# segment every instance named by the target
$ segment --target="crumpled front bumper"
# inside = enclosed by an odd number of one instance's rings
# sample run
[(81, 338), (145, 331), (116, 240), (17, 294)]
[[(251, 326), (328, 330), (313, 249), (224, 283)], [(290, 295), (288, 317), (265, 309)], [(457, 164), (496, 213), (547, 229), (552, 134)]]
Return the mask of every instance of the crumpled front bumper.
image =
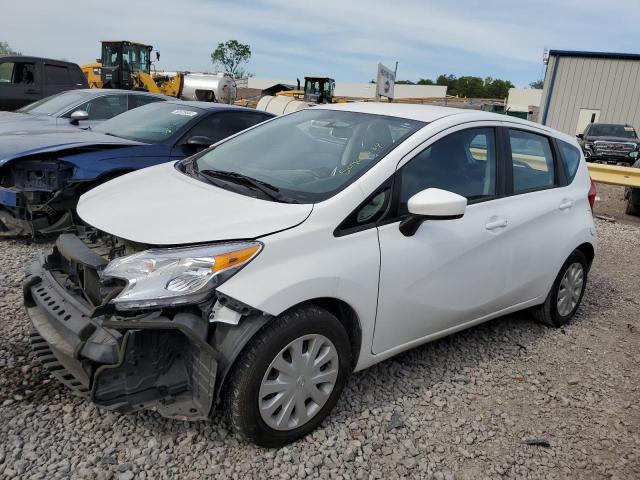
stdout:
[[(217, 366), (217, 351), (207, 343), (207, 324), (200, 316), (184, 311), (168, 317), (159, 312), (148, 313), (135, 317), (121, 317), (114, 314), (97, 314), (98, 310), (69, 285), (68, 279), (55, 263), (55, 254), (48, 257), (41, 257), (28, 268), (24, 286), (24, 298), (26, 310), (33, 327), (30, 339), (34, 353), (49, 372), (77, 394), (107, 409), (127, 413), (142, 409), (152, 409), (167, 417), (185, 419), (208, 419), (214, 403)], [(77, 242), (70, 245), (58, 245), (54, 251), (72, 252), (75, 261), (95, 259), (95, 253), (82, 251)]]

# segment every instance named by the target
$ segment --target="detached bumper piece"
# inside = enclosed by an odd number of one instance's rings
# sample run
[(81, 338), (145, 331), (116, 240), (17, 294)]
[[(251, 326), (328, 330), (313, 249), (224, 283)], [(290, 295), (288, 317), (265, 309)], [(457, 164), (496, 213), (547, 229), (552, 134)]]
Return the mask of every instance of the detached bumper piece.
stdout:
[(163, 416), (182, 419), (208, 419), (213, 405), (218, 354), (206, 341), (208, 324), (200, 316), (185, 312), (177, 313), (170, 318), (158, 311), (130, 318), (104, 312), (104, 306), (94, 304), (91, 298), (96, 296), (82, 294), (86, 290), (99, 293), (95, 282), (96, 270), (104, 260), (74, 235), (61, 235), (53, 254), (46, 258), (42, 257), (29, 268), (24, 286), (25, 305), (32, 324), (31, 344), (34, 352), (44, 367), (55, 377), (77, 394), (92, 401), (103, 408), (124, 413), (145, 409), (157, 410)]

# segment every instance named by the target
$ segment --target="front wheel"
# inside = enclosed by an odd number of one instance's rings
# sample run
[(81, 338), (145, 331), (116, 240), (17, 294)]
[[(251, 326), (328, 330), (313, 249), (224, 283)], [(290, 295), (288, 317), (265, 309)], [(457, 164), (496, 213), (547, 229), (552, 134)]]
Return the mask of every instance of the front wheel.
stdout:
[(314, 306), (306, 306), (286, 313), (272, 321), (251, 340), (237, 361), (226, 390), (226, 408), (232, 428), (241, 436), (261, 446), (268, 447), (280, 447), (301, 438), (316, 428), (331, 411), (345, 385), (351, 370), (351, 356), (349, 340), (346, 331), (337, 318), (325, 310)]
[(581, 302), (587, 282), (588, 264), (587, 260), (584, 254), (578, 250), (574, 250), (562, 266), (546, 299), (543, 304), (532, 309), (532, 313), (537, 320), (548, 325), (556, 327), (560, 327), (567, 324), (575, 314)]

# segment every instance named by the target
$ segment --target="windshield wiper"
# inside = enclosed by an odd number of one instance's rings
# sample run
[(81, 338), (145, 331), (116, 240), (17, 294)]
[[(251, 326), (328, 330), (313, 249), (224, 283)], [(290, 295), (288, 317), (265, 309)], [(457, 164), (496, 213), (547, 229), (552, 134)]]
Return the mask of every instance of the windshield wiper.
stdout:
[(286, 203), (293, 203), (291, 199), (286, 198), (280, 193), (278, 188), (266, 182), (259, 180), (250, 177), (236, 172), (228, 171), (206, 169), (204, 170), (197, 170), (198, 173), (204, 176), (229, 181), (251, 187), (256, 190), (258, 190), (273, 200)]

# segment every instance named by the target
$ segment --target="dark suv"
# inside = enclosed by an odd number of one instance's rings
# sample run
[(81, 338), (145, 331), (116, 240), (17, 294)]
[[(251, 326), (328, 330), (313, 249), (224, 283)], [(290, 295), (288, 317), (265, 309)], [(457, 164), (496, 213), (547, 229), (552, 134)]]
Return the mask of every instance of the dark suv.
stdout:
[(0, 110), (15, 110), (38, 100), (63, 91), (88, 87), (87, 79), (77, 64), (68, 62), (37, 57), (17, 56), (0, 56)]
[(609, 163), (624, 163), (631, 165), (638, 159), (640, 147), (640, 141), (635, 130), (632, 126), (620, 124), (590, 123), (582, 134), (578, 134), (577, 136), (587, 161), (599, 161)]

